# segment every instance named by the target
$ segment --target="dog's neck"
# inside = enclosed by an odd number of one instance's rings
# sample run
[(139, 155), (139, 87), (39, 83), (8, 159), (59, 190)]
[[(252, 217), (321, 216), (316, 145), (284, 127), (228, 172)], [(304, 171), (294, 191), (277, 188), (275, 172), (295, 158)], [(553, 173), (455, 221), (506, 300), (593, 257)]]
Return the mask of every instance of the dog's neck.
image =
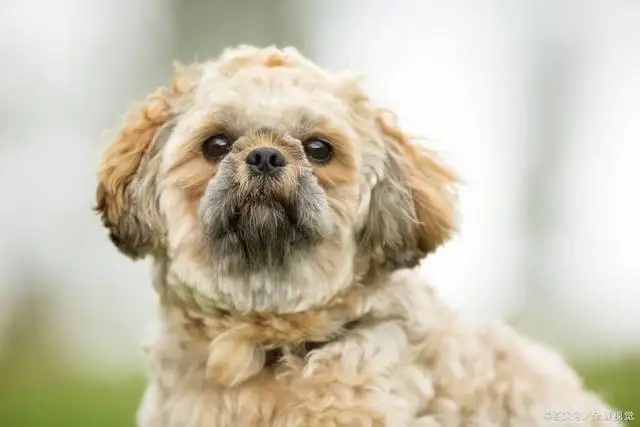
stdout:
[[(351, 322), (366, 319), (381, 320), (390, 315), (397, 316), (399, 312), (407, 312), (406, 301), (398, 300), (399, 296), (407, 294), (430, 292), (428, 286), (418, 285), (421, 289), (417, 289), (414, 270), (404, 270), (378, 280), (365, 283), (361, 281), (356, 282), (321, 306), (298, 312), (288, 313), (266, 312), (241, 312), (220, 307), (187, 285), (169, 286), (162, 271), (158, 271), (154, 279), (154, 286), (160, 297), (160, 301), (163, 308), (178, 314), (182, 321), (184, 329), (200, 339), (210, 340), (232, 329), (243, 329), (245, 337), (254, 336), (257, 341), (267, 346), (292, 345), (303, 342), (322, 342), (327, 341), (340, 334), (345, 326)], [(411, 275), (413, 279), (407, 280), (407, 275)]]
[(224, 301), (218, 301), (209, 296), (205, 296), (194, 287), (179, 281), (169, 268), (170, 260), (156, 259), (154, 274), (154, 286), (160, 297), (161, 306), (166, 310), (175, 313), (175, 318), (181, 319), (182, 328), (195, 338), (202, 340), (213, 340), (219, 335), (231, 330), (243, 329), (244, 336), (266, 346), (290, 345), (294, 346), (303, 342), (325, 342), (340, 334), (344, 325), (365, 315), (367, 310), (359, 309), (363, 305), (355, 302), (363, 299), (375, 289), (375, 284), (370, 283), (364, 284), (358, 281), (350, 285), (342, 292), (327, 301), (320, 306), (296, 312), (279, 312), (275, 310), (251, 311), (233, 310), (234, 305)]
[(187, 346), (194, 344), (194, 348), (207, 347), (206, 374), (221, 385), (232, 386), (249, 379), (270, 365), (282, 360), (288, 363), (304, 363), (307, 353), (333, 341), (343, 339), (355, 332), (350, 330), (364, 328), (381, 322), (403, 320), (406, 324), (413, 316), (422, 314), (413, 307), (416, 302), (429, 295), (428, 288), (414, 278), (407, 280), (402, 273), (384, 280), (368, 283), (355, 283), (344, 292), (320, 307), (294, 313), (254, 312), (245, 313), (218, 308), (214, 305), (203, 306), (188, 286), (173, 287), (161, 282), (154, 284), (159, 291), (162, 309), (179, 339)]
[(344, 298), (339, 298), (324, 307), (296, 313), (255, 312), (243, 313), (209, 307), (205, 311), (190, 298), (186, 299), (168, 290), (161, 295), (161, 304), (164, 310), (170, 313), (173, 319), (178, 319), (179, 325), (191, 338), (201, 341), (212, 341), (222, 334), (235, 331), (243, 337), (260, 345), (267, 349), (285, 346), (296, 350), (306, 343), (308, 347), (317, 347), (317, 343), (325, 343), (331, 341), (344, 334), (345, 330), (352, 329), (355, 324), (367, 316), (367, 312), (357, 309), (358, 305), (351, 303), (356, 295), (348, 295)]

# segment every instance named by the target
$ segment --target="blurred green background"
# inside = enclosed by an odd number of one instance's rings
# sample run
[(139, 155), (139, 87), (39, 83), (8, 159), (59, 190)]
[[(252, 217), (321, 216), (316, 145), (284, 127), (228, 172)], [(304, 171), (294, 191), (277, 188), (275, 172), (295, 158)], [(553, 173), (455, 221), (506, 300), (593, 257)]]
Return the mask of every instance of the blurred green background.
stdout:
[(426, 261), (423, 271), (447, 301), (469, 316), (508, 318), (521, 330), (558, 348), (572, 361), (590, 388), (600, 393), (613, 406), (640, 416), (640, 271), (637, 256), (640, 209), (637, 193), (640, 130), (638, 92), (640, 85), (640, 2), (599, 0), (568, 1), (544, 0), (423, 0), (323, 0), (135, 0), (57, 0), (0, 0), (0, 49), (4, 78), (0, 80), (0, 393), (0, 427), (130, 427), (145, 383), (138, 340), (155, 303), (148, 262), (130, 263), (113, 248), (92, 211), (98, 158), (127, 106), (169, 80), (173, 59), (187, 63), (216, 56), (224, 47), (241, 44), (294, 46), (330, 70), (353, 68), (366, 72), (366, 88), (380, 104), (394, 109), (409, 132), (426, 136), (464, 179), (460, 236)]

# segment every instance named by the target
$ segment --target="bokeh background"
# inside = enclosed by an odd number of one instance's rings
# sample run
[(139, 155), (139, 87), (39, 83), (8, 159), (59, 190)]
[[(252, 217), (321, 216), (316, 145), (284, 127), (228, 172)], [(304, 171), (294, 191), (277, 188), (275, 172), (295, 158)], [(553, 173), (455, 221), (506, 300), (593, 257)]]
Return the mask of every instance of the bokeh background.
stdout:
[(640, 413), (640, 2), (632, 0), (427, 0), (273, 1), (119, 0), (0, 0), (0, 385), (0, 427), (59, 426), (131, 426), (144, 382), (138, 339), (155, 302), (147, 262), (129, 262), (112, 247), (92, 210), (97, 161), (127, 106), (170, 78), (172, 60), (186, 62), (211, 58), (228, 44), (293, 45), (332, 71), (350, 68), (366, 72), (369, 92), (378, 103), (396, 110), (406, 131), (424, 136), (465, 179), (460, 195), (460, 231), (455, 239), (423, 264), (422, 271), (451, 305), (477, 319), (501, 318), (538, 339), (558, 347), (585, 377), (585, 381), (621, 410)]

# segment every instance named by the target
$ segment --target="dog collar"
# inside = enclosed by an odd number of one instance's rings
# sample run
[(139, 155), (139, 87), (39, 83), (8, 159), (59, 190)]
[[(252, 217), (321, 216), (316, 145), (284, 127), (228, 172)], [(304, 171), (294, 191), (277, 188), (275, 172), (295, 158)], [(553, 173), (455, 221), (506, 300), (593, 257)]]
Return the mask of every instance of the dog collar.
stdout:
[(281, 346), (265, 350), (265, 366), (270, 367), (277, 365), (283, 358), (286, 352), (304, 359), (309, 352), (321, 348), (336, 340), (330, 340), (318, 342), (312, 341), (308, 341), (294, 347), (286, 346)]
[[(321, 348), (341, 338), (345, 334), (340, 334), (332, 339), (324, 341), (307, 341), (293, 346), (289, 345), (285, 345), (272, 348), (265, 350), (265, 366), (272, 367), (276, 365), (284, 358), (285, 354), (290, 354), (304, 359), (310, 352)], [(346, 323), (342, 329), (345, 332), (354, 329), (360, 322), (356, 320)]]

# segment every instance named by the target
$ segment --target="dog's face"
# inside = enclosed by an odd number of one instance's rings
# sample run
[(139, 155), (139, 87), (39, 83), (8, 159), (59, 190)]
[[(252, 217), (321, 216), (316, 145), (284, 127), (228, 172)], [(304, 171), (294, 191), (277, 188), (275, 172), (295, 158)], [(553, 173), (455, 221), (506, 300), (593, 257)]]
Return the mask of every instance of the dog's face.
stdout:
[(101, 167), (97, 192), (98, 208), (114, 242), (125, 254), (135, 258), (151, 254), (163, 266), (165, 280), (174, 286), (185, 286), (221, 307), (245, 311), (296, 311), (319, 305), (367, 276), (414, 265), (448, 239), (453, 229), (451, 186), (455, 177), (424, 150), (417, 148), (384, 114), (372, 106), (353, 76), (329, 74), (292, 50), (241, 48), (225, 52), (219, 60), (177, 70), (172, 88), (160, 88), (131, 113), (115, 141), (106, 152)]

